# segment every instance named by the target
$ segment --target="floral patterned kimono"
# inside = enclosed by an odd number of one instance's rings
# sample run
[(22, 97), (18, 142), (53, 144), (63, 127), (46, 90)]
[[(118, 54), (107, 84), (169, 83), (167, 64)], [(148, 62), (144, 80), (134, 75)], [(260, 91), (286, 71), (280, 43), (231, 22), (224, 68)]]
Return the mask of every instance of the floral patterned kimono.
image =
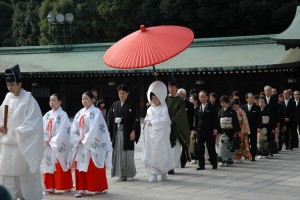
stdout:
[(236, 160), (240, 160), (243, 157), (250, 160), (252, 159), (252, 156), (249, 149), (248, 135), (250, 134), (250, 130), (248, 120), (245, 112), (240, 108), (236, 111), (237, 113), (238, 118), (241, 130), (239, 133), (239, 136), (241, 141), (240, 148), (235, 151), (234, 159)]
[(46, 113), (43, 118), (44, 134), (44, 141), (50, 144), (45, 147), (44, 157), (41, 166), (41, 170), (44, 174), (44, 183), (47, 189), (65, 190), (69, 189), (73, 187), (71, 170), (67, 167), (70, 150), (71, 146), (70, 141), (70, 122), (67, 114), (60, 106), (56, 111), (52, 110)]
[(76, 190), (87, 190), (91, 192), (98, 192), (103, 191), (108, 189), (105, 167), (107, 168), (111, 168), (111, 156), (110, 154), (112, 150), (111, 142), (109, 133), (107, 128), (106, 123), (100, 110), (93, 105), (91, 105), (88, 109), (82, 108), (75, 116), (71, 129), (71, 138), (72, 150), (71, 157), (69, 161), (70, 167), (75, 161)]
[(49, 142), (49, 146), (46, 147), (41, 167), (42, 172), (47, 173), (52, 173), (56, 170), (55, 168), (55, 164), (58, 160), (64, 172), (68, 170), (67, 165), (69, 155), (70, 151), (70, 124), (68, 116), (62, 109), (60, 106), (56, 111), (51, 110), (45, 114), (43, 118), (44, 132), (44, 141)]
[(69, 164), (71, 165), (75, 160), (77, 163), (76, 169), (86, 172), (87, 171), (90, 159), (91, 159), (97, 168), (104, 168), (104, 164), (107, 167), (111, 167), (111, 158), (109, 153), (112, 151), (110, 136), (107, 128), (106, 123), (100, 110), (93, 105), (87, 110), (83, 108), (76, 114), (72, 125), (71, 132), (72, 156)]

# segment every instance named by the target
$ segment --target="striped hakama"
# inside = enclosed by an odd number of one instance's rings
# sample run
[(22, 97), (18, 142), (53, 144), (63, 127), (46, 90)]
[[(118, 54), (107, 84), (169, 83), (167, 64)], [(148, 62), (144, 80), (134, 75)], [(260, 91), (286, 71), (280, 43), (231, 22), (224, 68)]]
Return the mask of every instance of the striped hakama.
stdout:
[(113, 153), (112, 164), (113, 165), (111, 175), (113, 177), (117, 176), (120, 177), (134, 177), (136, 174), (136, 170), (134, 158), (134, 150), (124, 150), (123, 147), (124, 136), (123, 133), (123, 128), (119, 127), (117, 131), (116, 137), (115, 146)]

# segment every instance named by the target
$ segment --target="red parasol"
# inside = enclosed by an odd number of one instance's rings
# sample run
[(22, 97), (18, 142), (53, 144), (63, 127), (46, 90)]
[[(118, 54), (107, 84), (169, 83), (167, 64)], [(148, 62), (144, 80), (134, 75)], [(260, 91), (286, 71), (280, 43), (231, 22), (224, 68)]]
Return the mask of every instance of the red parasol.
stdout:
[(185, 27), (177, 26), (158, 26), (147, 28), (143, 25), (141, 25), (140, 30), (134, 32), (125, 37), (116, 43), (108, 49), (104, 55), (103, 59), (106, 64), (111, 67), (116, 68), (126, 69), (141, 68), (149, 66), (153, 66), (155, 71), (154, 65), (160, 63), (169, 59), (175, 56), (184, 50), (192, 43), (194, 36), (193, 31)]

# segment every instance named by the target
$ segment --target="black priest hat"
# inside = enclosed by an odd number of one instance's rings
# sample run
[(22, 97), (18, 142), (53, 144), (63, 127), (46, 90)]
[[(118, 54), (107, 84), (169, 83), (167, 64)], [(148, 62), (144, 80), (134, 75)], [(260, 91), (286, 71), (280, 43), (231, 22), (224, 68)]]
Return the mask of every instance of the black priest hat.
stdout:
[(5, 77), (6, 83), (8, 83), (17, 82), (17, 83), (21, 81), (21, 74), (20, 69), (18, 64), (14, 66), (5, 70)]

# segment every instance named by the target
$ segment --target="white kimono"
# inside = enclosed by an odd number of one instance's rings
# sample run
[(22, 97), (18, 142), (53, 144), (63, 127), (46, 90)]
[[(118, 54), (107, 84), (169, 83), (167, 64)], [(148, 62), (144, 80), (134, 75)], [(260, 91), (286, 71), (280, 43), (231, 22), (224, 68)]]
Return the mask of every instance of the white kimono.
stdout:
[[(42, 115), (39, 106), (36, 101), (32, 96), (31, 93), (22, 89), (18, 97), (9, 92), (6, 96), (0, 108), (0, 126), (4, 124), (3, 114), (4, 112), (4, 105), (8, 105), (7, 132), (6, 134), (0, 133), (0, 184), (6, 185), (11, 193), (14, 192), (16, 186), (14, 185), (7, 186), (5, 182), (11, 178), (18, 180), (21, 188), (22, 193), (21, 195), (27, 200), (37, 200), (42, 199), (42, 187), (40, 173), (40, 166), (43, 156), (44, 149), (43, 134), (43, 128)], [(12, 194), (14, 199), (17, 194)]]
[(43, 118), (44, 130), (44, 141), (49, 143), (50, 146), (47, 145), (44, 153), (44, 157), (42, 162), (41, 169), (43, 173), (49, 173), (53, 174), (56, 170), (55, 165), (58, 160), (64, 172), (68, 170), (67, 165), (70, 152), (71, 148), (70, 137), (70, 122), (67, 113), (60, 107), (55, 111), (51, 110), (45, 114)]
[[(146, 171), (150, 174), (156, 175), (160, 175), (167, 174), (169, 170), (173, 169), (175, 166), (170, 140), (171, 124), (170, 118), (168, 112), (168, 108), (165, 102), (167, 91), (166, 87), (161, 81), (156, 81), (150, 85), (148, 92), (148, 100), (151, 104), (147, 111), (147, 114), (145, 118), (145, 124), (143, 133), (144, 135), (144, 142), (142, 152), (142, 160), (146, 167)], [(156, 106), (151, 102), (150, 97), (151, 92), (155, 94), (159, 98), (161, 105)], [(152, 126), (147, 125), (147, 121), (151, 122)]]
[(70, 138), (71, 136), (71, 144), (72, 152), (69, 161), (70, 166), (76, 161), (78, 170), (86, 172), (91, 158), (97, 168), (111, 168), (111, 154), (112, 148), (110, 136), (107, 127), (106, 123), (100, 110), (93, 105), (91, 105), (87, 111), (84, 107), (76, 114), (72, 124)]

